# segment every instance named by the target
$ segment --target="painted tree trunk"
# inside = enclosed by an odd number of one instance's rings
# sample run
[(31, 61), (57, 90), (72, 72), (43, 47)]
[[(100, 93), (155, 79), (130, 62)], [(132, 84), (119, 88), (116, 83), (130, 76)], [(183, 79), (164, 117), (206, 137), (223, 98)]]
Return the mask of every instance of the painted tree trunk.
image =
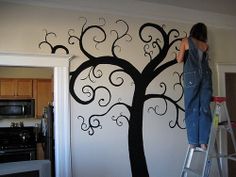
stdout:
[(144, 150), (143, 137), (143, 114), (144, 96), (145, 92), (143, 88), (141, 89), (136, 89), (135, 94), (133, 100), (133, 105), (130, 118), (128, 136), (129, 153), (132, 176), (133, 177), (149, 177)]

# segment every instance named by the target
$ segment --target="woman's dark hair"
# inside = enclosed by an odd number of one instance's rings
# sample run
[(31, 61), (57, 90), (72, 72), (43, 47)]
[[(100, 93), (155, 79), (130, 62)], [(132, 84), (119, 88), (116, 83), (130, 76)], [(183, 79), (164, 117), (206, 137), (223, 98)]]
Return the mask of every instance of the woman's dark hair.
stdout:
[(207, 28), (205, 24), (201, 23), (198, 23), (194, 25), (193, 26), (190, 31), (190, 37), (196, 38), (198, 40), (205, 42), (207, 42)]

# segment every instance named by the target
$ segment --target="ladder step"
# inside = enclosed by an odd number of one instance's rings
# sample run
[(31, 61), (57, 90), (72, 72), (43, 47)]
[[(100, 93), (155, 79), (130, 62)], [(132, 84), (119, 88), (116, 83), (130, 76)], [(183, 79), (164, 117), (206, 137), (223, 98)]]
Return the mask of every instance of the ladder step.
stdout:
[(232, 154), (228, 156), (228, 159), (235, 161), (236, 161), (236, 153), (234, 154)]
[(190, 168), (185, 167), (184, 170), (185, 173), (186, 171), (188, 175), (189, 174), (201, 177), (200, 171), (199, 173), (197, 170), (194, 170)]
[(199, 147), (195, 147), (194, 150), (194, 152), (201, 152), (206, 153), (206, 150), (203, 149)]
[[(218, 125), (227, 126), (228, 126), (228, 121), (221, 121), (223, 122), (219, 122)], [(236, 122), (234, 121), (230, 121), (232, 128), (235, 128), (236, 126)]]

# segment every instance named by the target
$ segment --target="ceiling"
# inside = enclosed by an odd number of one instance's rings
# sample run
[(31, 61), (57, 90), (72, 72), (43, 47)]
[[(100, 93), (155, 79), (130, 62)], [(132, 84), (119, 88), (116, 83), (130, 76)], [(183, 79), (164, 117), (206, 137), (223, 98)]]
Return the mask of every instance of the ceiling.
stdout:
[(128, 3), (126, 4), (139, 3), (152, 3), (156, 5), (161, 4), (161, 5), (165, 5), (179, 7), (187, 9), (191, 9), (195, 10), (204, 11), (222, 14), (227, 15), (236, 16), (236, 0), (0, 0), (1, 1), (9, 2), (35, 4), (44, 5), (48, 5), (52, 6), (54, 5), (58, 6), (60, 5), (64, 7), (71, 7), (76, 8), (76, 6), (81, 6), (81, 3), (86, 3), (92, 5), (97, 6), (101, 5), (106, 6), (106, 4), (112, 4), (115, 6), (118, 4), (123, 4)]
[(234, 0), (139, 0), (142, 1), (147, 2), (156, 3), (174, 6), (191, 9), (210, 12), (223, 14), (228, 15), (236, 16), (236, 1)]

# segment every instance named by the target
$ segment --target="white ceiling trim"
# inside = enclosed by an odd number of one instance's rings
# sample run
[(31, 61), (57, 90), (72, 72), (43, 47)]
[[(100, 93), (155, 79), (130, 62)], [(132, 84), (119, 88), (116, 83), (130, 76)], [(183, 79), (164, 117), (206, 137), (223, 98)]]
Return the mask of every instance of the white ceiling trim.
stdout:
[(106, 13), (114, 15), (119, 15), (123, 16), (136, 17), (151, 19), (171, 21), (185, 23), (195, 23), (200, 21), (205, 23), (209, 26), (211, 26), (219, 28), (236, 29), (236, 17), (228, 15), (221, 14), (195, 10), (173, 6), (160, 4), (156, 3), (146, 2), (134, 0), (126, 0), (128, 1), (121, 0), (117, 1), (113, 0), (108, 1), (106, 0), (87, 0), (73, 1), (53, 0), (55, 1), (50, 0), (46, 1), (42, 0), (0, 0), (1, 1), (32, 5), (37, 6), (41, 6), (55, 8), (60, 8), (73, 10), (77, 10), (85, 12), (100, 13)]

